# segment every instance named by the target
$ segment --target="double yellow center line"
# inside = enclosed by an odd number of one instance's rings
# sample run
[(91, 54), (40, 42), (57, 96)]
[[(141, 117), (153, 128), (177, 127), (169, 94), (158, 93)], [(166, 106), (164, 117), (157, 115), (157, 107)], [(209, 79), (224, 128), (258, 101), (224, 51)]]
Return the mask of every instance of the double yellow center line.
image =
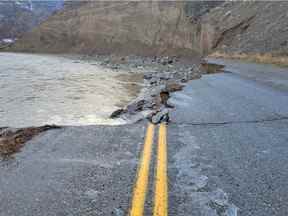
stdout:
[(160, 126), (159, 130), (158, 147), (157, 166), (156, 179), (154, 199), (154, 208), (153, 215), (156, 216), (167, 216), (168, 214), (168, 195), (167, 174), (167, 151), (166, 130), (166, 124), (162, 123)]
[[(155, 180), (154, 201), (153, 216), (168, 216), (168, 197), (167, 174), (167, 142), (166, 138), (167, 134), (166, 123), (161, 123), (159, 127), (158, 145), (157, 156), (156, 176)], [(147, 130), (146, 135), (145, 141), (138, 170), (136, 182), (134, 187), (131, 208), (129, 212), (129, 216), (144, 216), (144, 211), (145, 201), (147, 192), (149, 177), (150, 161), (151, 161), (153, 145), (155, 125), (149, 123)]]

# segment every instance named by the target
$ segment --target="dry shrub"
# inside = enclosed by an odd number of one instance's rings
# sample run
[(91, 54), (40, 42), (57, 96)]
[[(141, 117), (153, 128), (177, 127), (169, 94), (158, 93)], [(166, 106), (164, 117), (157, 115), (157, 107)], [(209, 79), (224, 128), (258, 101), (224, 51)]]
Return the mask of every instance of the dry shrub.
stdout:
[(241, 60), (245, 60), (258, 63), (271, 64), (273, 64), (281, 66), (288, 66), (288, 57), (287, 53), (282, 51), (280, 52), (267, 53), (263, 54), (259, 53), (248, 53), (250, 54), (242, 53), (225, 53), (217, 51), (209, 55), (209, 57), (218, 58), (237, 59)]

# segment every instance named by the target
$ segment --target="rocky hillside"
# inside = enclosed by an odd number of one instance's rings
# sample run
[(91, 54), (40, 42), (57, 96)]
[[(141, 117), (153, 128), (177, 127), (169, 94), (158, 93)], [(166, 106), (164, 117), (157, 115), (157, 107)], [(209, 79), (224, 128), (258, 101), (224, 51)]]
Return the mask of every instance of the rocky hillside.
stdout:
[(288, 2), (284, 1), (201, 1), (139, 1), (135, 2), (127, 1), (86, 1), (77, 3), (69, 1), (63, 11), (59, 12), (44, 22), (37, 28), (25, 35), (15, 46), (14, 50), (29, 51), (95, 53), (116, 53), (158, 55), (189, 55), (213, 53), (218, 55), (227, 56), (237, 53), (252, 54), (274, 54), (283, 55), (287, 54)]
[[(120, 1), (110, 2), (88, 1), (76, 6), (73, 2), (67, 5), (64, 10), (49, 18), (48, 20), (28, 34), (17, 45), (14, 49), (26, 51), (69, 52), (94, 53), (119, 53), (130, 54), (130, 53), (147, 55), (154, 54), (160, 55), (165, 54), (178, 55), (176, 54), (189, 55), (194, 55), (199, 52), (200, 48), (199, 39), (200, 34), (198, 25), (192, 25), (194, 18), (200, 16), (198, 9), (196, 14), (191, 8), (192, 2), (152, 1)], [(216, 3), (210, 4), (205, 1), (205, 7), (201, 6), (203, 14), (206, 8), (214, 7)], [(199, 7), (199, 2), (194, 5)]]
[(203, 16), (201, 21), (202, 31), (201, 43), (205, 51), (209, 51), (212, 56), (217, 56), (237, 58), (245, 58), (258, 61), (276, 63), (282, 63), (287, 64), (288, 50), (288, 2), (286, 1), (251, 1), (243, 2), (238, 1), (234, 2), (227, 2), (219, 7), (213, 9), (207, 14)]
[(61, 8), (63, 1), (61, 0), (49, 0), (44, 1), (34, 0), (12, 0), (6, 1), (1, 0), (0, 3), (0, 41), (5, 38), (16, 38), (22, 33), (30, 30), (44, 20), (56, 10)]

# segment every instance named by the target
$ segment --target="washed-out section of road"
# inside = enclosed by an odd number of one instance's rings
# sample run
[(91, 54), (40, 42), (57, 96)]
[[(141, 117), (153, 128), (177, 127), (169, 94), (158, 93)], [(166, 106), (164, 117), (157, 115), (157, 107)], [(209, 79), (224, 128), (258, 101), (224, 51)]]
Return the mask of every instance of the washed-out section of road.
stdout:
[(79, 58), (71, 58), (60, 56), (34, 54), (12, 53), (0, 53), (0, 101), (0, 127), (18, 127), (41, 126), (45, 124), (72, 125), (111, 124), (119, 124), (124, 123), (119, 120), (113, 120), (109, 118), (110, 114), (115, 110), (125, 105), (135, 97), (141, 88), (142, 77), (135, 73), (133, 74), (123, 70), (114, 70), (101, 66), (100, 62), (90, 60), (89, 62), (80, 60)]

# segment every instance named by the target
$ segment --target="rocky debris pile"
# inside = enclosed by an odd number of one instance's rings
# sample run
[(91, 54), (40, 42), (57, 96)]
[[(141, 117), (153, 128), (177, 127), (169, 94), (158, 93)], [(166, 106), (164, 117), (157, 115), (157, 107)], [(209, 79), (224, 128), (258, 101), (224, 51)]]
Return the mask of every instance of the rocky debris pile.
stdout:
[(154, 71), (143, 75), (144, 81), (144, 87), (141, 92), (139, 96), (125, 107), (115, 111), (111, 114), (110, 118), (118, 118), (120, 117), (126, 120), (134, 122), (147, 118), (152, 122), (156, 124), (165, 121), (169, 121), (169, 109), (173, 108), (173, 105), (169, 104), (168, 101), (171, 93), (182, 90), (186, 83), (190, 80), (197, 79), (201, 78), (202, 71), (200, 66), (192, 64), (183, 66), (183, 65), (177, 63), (178, 61), (176, 57), (155, 57), (151, 60), (151, 64), (157, 65), (153, 67)]
[(159, 85), (164, 84), (168, 82), (175, 81), (179, 82), (184, 83), (188, 82), (190, 80), (199, 79), (203, 73), (203, 71), (197, 66), (193, 65), (192, 67), (185, 69), (187, 70), (172, 71), (174, 70), (170, 71), (156, 74), (155, 73), (147, 74), (144, 76), (144, 79), (148, 80), (150, 85)]
[(46, 126), (36, 127), (32, 127), (20, 129), (8, 128), (0, 128), (0, 156), (8, 156), (19, 151), (24, 145), (27, 141), (31, 140), (34, 137), (45, 131), (53, 129), (57, 129), (61, 128), (61, 127), (53, 125), (44, 125)]

